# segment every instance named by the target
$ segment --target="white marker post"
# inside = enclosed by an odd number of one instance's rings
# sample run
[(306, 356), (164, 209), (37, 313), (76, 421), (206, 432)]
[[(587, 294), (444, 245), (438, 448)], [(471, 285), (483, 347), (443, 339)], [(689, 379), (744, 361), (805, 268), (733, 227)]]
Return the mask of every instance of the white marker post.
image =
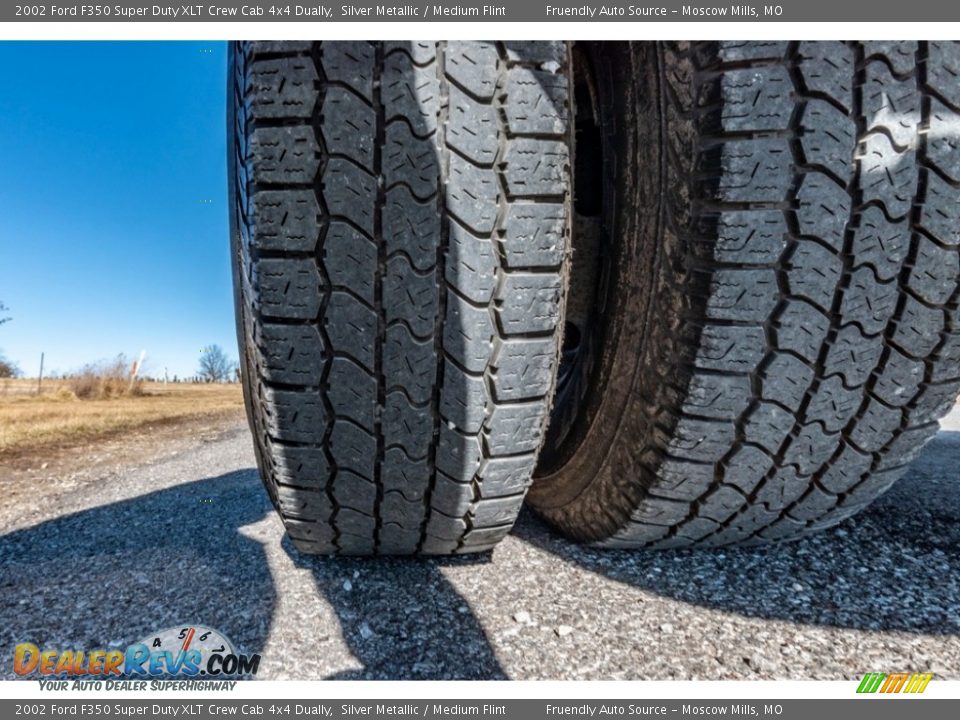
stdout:
[(131, 369), (130, 388), (132, 389), (144, 361), (146, 352), (144, 348), (141, 352), (138, 360), (134, 362), (134, 363)]

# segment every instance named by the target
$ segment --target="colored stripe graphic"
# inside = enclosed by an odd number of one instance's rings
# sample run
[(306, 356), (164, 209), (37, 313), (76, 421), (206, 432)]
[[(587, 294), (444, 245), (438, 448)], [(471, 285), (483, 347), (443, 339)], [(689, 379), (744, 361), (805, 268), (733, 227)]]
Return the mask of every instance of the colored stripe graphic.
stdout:
[(871, 694), (875, 693), (888, 694), (904, 693), (913, 694), (923, 693), (932, 678), (932, 673), (894, 673), (890, 674), (880, 673), (866, 673), (855, 692), (862, 694)]

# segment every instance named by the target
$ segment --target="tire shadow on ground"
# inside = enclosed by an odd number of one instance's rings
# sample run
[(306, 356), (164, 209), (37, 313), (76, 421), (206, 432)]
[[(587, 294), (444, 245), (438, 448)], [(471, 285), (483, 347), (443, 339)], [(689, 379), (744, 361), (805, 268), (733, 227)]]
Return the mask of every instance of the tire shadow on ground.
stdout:
[[(153, 632), (187, 623), (204, 625), (222, 631), (242, 652), (259, 653), (265, 642), (276, 603), (276, 594), (262, 545), (236, 531), (273, 511), (253, 470), (241, 470), (188, 483), (56, 518), (0, 537), (0, 656), (11, 658), (15, 644), (25, 642), (64, 649), (124, 648)], [(3, 676), (13, 676), (11, 665), (3, 669)]]
[[(0, 655), (11, 658), (15, 644), (25, 642), (63, 649), (123, 648), (156, 631), (189, 623), (220, 629), (244, 653), (262, 653), (273, 620), (278, 595), (262, 543), (238, 531), (275, 513), (254, 469), (249, 469), (211, 477), (67, 515), (0, 536)], [(329, 558), (300, 555), (284, 534), (283, 547), (299, 567), (310, 568), (318, 593), (335, 610), (345, 644), (364, 667), (335, 674), (334, 679), (496, 679), (505, 677), (485, 634), (468, 603), (442, 574), (441, 566), (489, 561), (489, 554), (446, 559), (402, 558)], [(341, 584), (355, 572), (363, 572), (363, 581), (350, 593)], [(0, 675), (15, 678), (10, 665)]]
[(585, 547), (563, 539), (527, 510), (514, 530), (515, 537), (606, 578), (687, 603), (753, 617), (851, 629), (947, 635), (960, 634), (960, 432), (941, 432), (893, 488), (865, 511), (833, 529), (795, 542), (775, 545), (682, 551), (611, 551)]
[[(360, 558), (311, 556), (299, 553), (285, 534), (282, 545), (297, 567), (309, 569), (319, 592), (336, 612), (345, 644), (363, 667), (334, 674), (326, 679), (397, 679), (494, 680), (507, 678), (482, 627), (468, 602), (443, 575), (442, 567), (490, 562), (490, 554), (443, 558), (376, 557)], [(354, 578), (346, 589), (344, 578)]]

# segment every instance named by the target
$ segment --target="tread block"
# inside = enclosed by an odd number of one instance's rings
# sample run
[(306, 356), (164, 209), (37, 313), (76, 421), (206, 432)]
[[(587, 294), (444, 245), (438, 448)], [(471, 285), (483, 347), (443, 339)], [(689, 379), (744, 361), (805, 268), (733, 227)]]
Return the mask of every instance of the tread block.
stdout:
[(853, 250), (856, 264), (872, 268), (878, 279), (883, 282), (894, 279), (899, 273), (910, 248), (910, 228), (908, 223), (889, 221), (878, 207), (872, 206), (867, 208), (861, 213), (859, 226), (854, 230)]
[(485, 431), (486, 444), (492, 457), (520, 452), (535, 452), (539, 447), (546, 410), (543, 403), (537, 402), (495, 405), (491, 412), (488, 427)]
[(447, 44), (445, 60), (445, 67), (448, 78), (479, 99), (492, 100), (496, 87), (498, 53), (494, 42), (464, 41), (452, 41)]
[(447, 282), (476, 304), (490, 303), (497, 283), (498, 261), (493, 242), (486, 238), (478, 238), (453, 219), (449, 224), (449, 242), (445, 266), (445, 275)]
[(817, 307), (803, 300), (790, 300), (783, 307), (776, 319), (774, 334), (777, 340), (777, 347), (794, 352), (810, 363), (816, 362), (824, 342), (830, 329), (830, 319)]
[(717, 185), (716, 200), (730, 202), (779, 202), (784, 200), (792, 177), (784, 159), (790, 157), (790, 149), (785, 141), (773, 137), (747, 140), (734, 140), (723, 144), (720, 160), (720, 177)]
[(438, 512), (453, 518), (465, 517), (473, 505), (473, 493), (469, 483), (458, 483), (443, 475), (438, 475), (431, 496), (431, 507)]
[(681, 417), (673, 437), (667, 443), (667, 451), (682, 459), (704, 462), (715, 462), (721, 459), (732, 443), (735, 432), (733, 422), (710, 421), (686, 417)]
[(336, 357), (331, 361), (327, 383), (328, 387), (327, 396), (330, 403), (338, 414), (349, 418), (364, 427), (370, 432), (374, 432), (374, 414), (377, 402), (377, 379), (365, 369), (351, 360), (341, 357)]
[(329, 443), (330, 454), (339, 472), (348, 470), (363, 478), (372, 480), (374, 473), (374, 467), (376, 456), (376, 439), (373, 435), (347, 420), (336, 419), (334, 422)]
[(263, 322), (255, 329), (255, 342), (259, 351), (257, 355), (258, 370), (264, 379), (271, 382), (309, 386), (319, 385), (323, 369), (322, 360), (325, 348), (316, 326), (282, 325)]
[(800, 210), (796, 215), (801, 235), (817, 238), (826, 243), (837, 252), (841, 252), (844, 246), (844, 239), (850, 217), (852, 201), (845, 187), (838, 184), (824, 173), (810, 170), (804, 173), (796, 197)]
[(837, 447), (837, 437), (825, 432), (823, 426), (818, 422), (802, 426), (799, 430), (791, 439), (783, 455), (782, 466), (794, 466), (798, 474), (803, 477), (801, 482), (807, 482), (806, 478), (814, 474), (829, 461)]
[(473, 521), (476, 528), (500, 526), (507, 524), (512, 525), (520, 509), (523, 499), (522, 495), (485, 499), (476, 503), (473, 512)]
[(464, 434), (444, 424), (440, 428), (440, 435), (436, 455), (436, 466), (438, 470), (458, 482), (470, 482), (475, 476), (480, 466), (483, 455), (478, 437)]
[(563, 41), (529, 41), (507, 40), (503, 44), (507, 60), (512, 63), (532, 63), (541, 66), (555, 66), (566, 63), (567, 49), (567, 43)]
[(841, 302), (841, 313), (845, 321), (856, 323), (862, 328), (864, 332), (871, 335), (883, 332), (893, 316), (899, 296), (896, 282), (882, 283), (878, 282), (872, 268), (860, 267), (851, 274)]
[(774, 264), (778, 261), (786, 245), (785, 237), (788, 231), (783, 213), (779, 211), (763, 210), (739, 210), (720, 213), (717, 221), (716, 240), (709, 241), (713, 248), (713, 258), (719, 262), (764, 265)]
[(374, 302), (374, 281), (377, 263), (377, 248), (369, 238), (349, 224), (339, 221), (332, 221), (327, 229), (323, 243), (323, 265), (330, 282), (334, 287), (348, 289), (372, 306)]
[(826, 431), (832, 433), (839, 433), (855, 415), (859, 408), (862, 398), (862, 389), (849, 389), (845, 386), (841, 377), (837, 375), (833, 375), (822, 381), (808, 403), (806, 410), (806, 420), (810, 422), (817, 421), (821, 422)]
[(259, 302), (259, 309), (262, 314), (268, 317), (307, 320), (314, 319), (319, 311), (321, 282), (316, 263), (311, 259), (289, 258), (265, 258), (258, 261), (255, 267), (253, 283)]
[(760, 402), (755, 404), (746, 417), (744, 423), (744, 435), (747, 442), (753, 443), (763, 448), (771, 455), (776, 454), (795, 423), (795, 416), (779, 405), (769, 402)]
[(960, 124), (960, 113), (948, 107), (934, 97), (931, 101), (927, 147), (927, 154), (932, 163), (951, 180), (955, 182), (960, 181), (960, 139), (957, 129)]
[(393, 391), (386, 394), (384, 403), (381, 432), (385, 446), (400, 446), (411, 459), (419, 459), (427, 457), (433, 432), (434, 421), (429, 407), (414, 406), (402, 392)]
[(503, 102), (505, 121), (509, 132), (513, 134), (562, 135), (566, 133), (569, 120), (567, 107), (568, 89), (568, 80), (566, 75), (532, 69), (525, 67), (514, 67), (508, 70)]
[(694, 501), (708, 489), (714, 480), (714, 469), (713, 464), (697, 463), (667, 457), (660, 465), (657, 472), (656, 492), (658, 496), (690, 502)]
[(826, 168), (842, 180), (850, 176), (853, 171), (856, 142), (856, 124), (854, 119), (826, 101), (816, 99), (807, 101), (804, 107), (801, 123), (802, 134), (801, 143), (806, 161)]
[(447, 299), (447, 313), (444, 328), (444, 348), (453, 360), (472, 373), (484, 373), (494, 349), (493, 339), (496, 334), (490, 313), (486, 310), (475, 307), (455, 294), (448, 294)]
[(777, 303), (778, 297), (777, 277), (775, 271), (767, 269), (720, 269), (715, 272), (711, 279), (710, 294), (707, 303), (707, 317), (714, 320), (763, 321), (770, 315)]
[(418, 502), (422, 504), (432, 481), (433, 473), (427, 459), (415, 460), (409, 458), (401, 448), (389, 448), (385, 450), (381, 476), (383, 481), (384, 493), (399, 493), (409, 502)]
[(282, 441), (319, 444), (322, 440), (327, 422), (327, 417), (319, 393), (315, 391), (308, 392), (284, 390), (280, 390), (262, 386), (261, 393), (265, 410), (264, 417), (267, 431), (271, 438)]
[(375, 49), (373, 44), (365, 42), (320, 42), (322, 69), (327, 80), (346, 85), (363, 97), (372, 102), (373, 92)]
[[(386, 54), (380, 88), (380, 99), (383, 106), (385, 120), (389, 123), (398, 118), (408, 123), (412, 133), (419, 137), (425, 137), (437, 131), (441, 100), (440, 83), (435, 67), (418, 67), (413, 56), (407, 52)], [(433, 57), (435, 50), (432, 46), (427, 52)]]
[(763, 328), (759, 326), (751, 327), (724, 325), (706, 325), (701, 332), (700, 344), (695, 362), (696, 367), (711, 370), (735, 372), (749, 372), (757, 366), (764, 356), (765, 337)]
[(530, 483), (535, 466), (536, 456), (532, 454), (526, 456), (518, 456), (502, 458), (492, 458), (486, 461), (481, 472), (480, 492), (482, 497), (487, 498), (517, 494), (526, 490)]
[(440, 402), (440, 412), (443, 419), (455, 425), (459, 430), (473, 434), (479, 433), (485, 419), (489, 399), (486, 385), (482, 377), (467, 374), (454, 364), (449, 364), (444, 367), (443, 389)]
[(481, 168), (454, 153), (449, 160), (450, 169), (449, 174), (451, 179), (445, 187), (446, 197), (446, 204), (453, 216), (475, 233), (483, 235), (491, 233), (495, 227), (499, 188), (495, 171), (491, 169)]
[(718, 44), (717, 57), (722, 62), (741, 62), (751, 60), (772, 59), (770, 60), (785, 58), (787, 49), (787, 43), (779, 41), (722, 41)]
[(374, 147), (376, 127), (376, 114), (375, 109), (347, 89), (339, 87), (329, 87), (325, 92), (321, 111), (327, 120), (322, 127), (322, 134), (327, 147), (331, 154), (343, 155), (372, 173), (374, 160)]
[(560, 304), (562, 293), (561, 279), (555, 273), (508, 273), (503, 276), (501, 288), (497, 293), (496, 314), (505, 335), (553, 331), (556, 327), (560, 313)]
[(812, 368), (801, 360), (792, 355), (783, 353), (775, 353), (772, 358), (763, 369), (763, 375), (761, 383), (761, 399), (778, 402), (797, 412), (813, 381), (815, 374)]
[(941, 247), (925, 237), (919, 236), (917, 240), (917, 252), (909, 279), (909, 287), (919, 298), (932, 305), (945, 305), (955, 293), (960, 283), (960, 255), (954, 247), (949, 249)]
[(843, 264), (840, 258), (818, 243), (810, 241), (796, 243), (790, 251), (786, 264), (789, 289), (791, 295), (808, 300), (819, 308), (829, 311), (832, 305), (835, 293), (842, 274)]
[(418, 272), (423, 272), (436, 266), (441, 234), (441, 219), (436, 210), (436, 202), (419, 202), (412, 194), (409, 187), (399, 184), (386, 190), (384, 207), (381, 212), (384, 242), (388, 257), (401, 252)]
[(322, 448), (283, 445), (282, 443), (271, 443), (271, 465), (278, 482), (293, 486), (320, 489), (324, 488), (330, 477), (330, 465)]
[(396, 121), (387, 125), (384, 142), (381, 152), (382, 174), (383, 181), (388, 188), (400, 184), (406, 185), (417, 200), (425, 201), (434, 196), (438, 188), (438, 150), (431, 138), (417, 138), (407, 123)]
[(752, 492), (763, 479), (773, 466), (774, 462), (770, 455), (757, 447), (750, 445), (742, 445), (725, 464), (724, 483), (738, 487), (742, 493), (746, 495)]
[(330, 296), (324, 319), (325, 332), (334, 352), (348, 353), (365, 367), (370, 372), (374, 371), (374, 345), (376, 341), (377, 321), (374, 311), (347, 292), (334, 290)]
[(345, 158), (331, 157), (327, 162), (322, 173), (323, 195), (328, 210), (332, 218), (341, 218), (350, 222), (371, 238), (373, 234), (377, 183), (372, 175)]
[(339, 508), (338, 517), (340, 528), (346, 532), (362, 533), (368, 522), (375, 522), (374, 514), (377, 498), (376, 487), (372, 481), (347, 470), (341, 470), (335, 476), (332, 483), (332, 494)]
[(406, 325), (397, 324), (387, 328), (384, 344), (382, 367), (388, 390), (402, 388), (414, 403), (422, 404), (430, 401), (436, 381), (438, 361), (432, 339), (420, 341), (413, 337)]
[(458, 151), (475, 164), (490, 167), (496, 158), (500, 143), (496, 109), (493, 105), (479, 102), (455, 86), (450, 86), (449, 91), (449, 104), (446, 129), (446, 144)]
[(495, 395), (499, 401), (511, 401), (533, 399), (548, 395), (552, 386), (554, 369), (557, 353), (557, 340), (552, 338), (526, 340), (512, 339), (502, 341), (499, 345), (494, 365), (493, 384)]
[(826, 41), (809, 41), (800, 43), (798, 53), (800, 60), (800, 71), (804, 84), (810, 91), (820, 93), (828, 96), (848, 110), (853, 109), (854, 67), (854, 50), (843, 43)]
[(920, 225), (940, 243), (947, 246), (960, 246), (960, 187), (953, 187), (937, 174), (927, 172), (926, 176), (927, 188), (927, 201), (921, 209)]
[(795, 105), (793, 86), (786, 67), (782, 65), (765, 66), (730, 70), (722, 74), (720, 85), (721, 99), (720, 126), (725, 132), (782, 130), (788, 128)]
[(416, 65), (426, 65), (431, 63), (436, 60), (437, 54), (436, 43), (428, 41), (386, 41), (384, 44), (384, 53), (388, 56), (395, 52), (401, 52), (409, 56)]
[(564, 257), (566, 228), (564, 217), (565, 213), (562, 204), (539, 203), (514, 203), (510, 205), (502, 227), (501, 245), (503, 249), (506, 266), (510, 268), (529, 267), (559, 267)]
[(430, 337), (434, 331), (439, 311), (439, 292), (435, 271), (422, 275), (417, 273), (404, 256), (398, 255), (388, 260), (383, 280), (383, 295), (384, 313), (387, 323), (403, 322), (418, 339)]
[(259, 127), (254, 130), (249, 141), (249, 162), (253, 168), (252, 179), (254, 183), (295, 184), (311, 184), (316, 176), (319, 165), (319, 148), (312, 128), (308, 126), (285, 126), (283, 127)]
[(559, 141), (521, 137), (513, 140), (509, 143), (502, 162), (502, 170), (506, 191), (512, 197), (523, 197), (527, 198), (560, 196), (566, 191), (569, 168), (569, 153), (566, 143)]
[(926, 306), (908, 294), (905, 298), (899, 318), (894, 321), (895, 329), (893, 335), (893, 339), (899, 350), (914, 357), (922, 358), (930, 355), (940, 342), (940, 334), (944, 326), (944, 314), (942, 310)]
[(924, 379), (925, 365), (921, 360), (908, 357), (893, 347), (889, 347), (882, 365), (878, 370), (877, 376), (871, 392), (888, 405), (896, 407), (902, 407), (913, 399)]
[(257, 249), (266, 250), (312, 251), (316, 246), (320, 233), (319, 224), (320, 211), (315, 194), (312, 190), (295, 190), (279, 191), (263, 190), (253, 194), (253, 215), (251, 219), (254, 231), (253, 244)]
[(688, 414), (723, 419), (739, 416), (751, 401), (751, 390), (750, 377), (743, 375), (737, 376), (700, 373), (695, 373), (691, 379), (681, 411)]
[(857, 325), (847, 325), (839, 330), (828, 350), (824, 363), (822, 374), (827, 377), (838, 375), (842, 377), (844, 383), (850, 388), (864, 385), (881, 358), (884, 346), (883, 338), (879, 336), (869, 338), (865, 336)]

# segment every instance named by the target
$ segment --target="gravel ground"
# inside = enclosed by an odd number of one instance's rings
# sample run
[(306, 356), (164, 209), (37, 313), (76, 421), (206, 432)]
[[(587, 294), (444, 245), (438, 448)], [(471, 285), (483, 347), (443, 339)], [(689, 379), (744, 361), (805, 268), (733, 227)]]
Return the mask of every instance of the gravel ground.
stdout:
[[(323, 559), (300, 556), (287, 541), (256, 476), (247, 428), (238, 420), (192, 430), (184, 436), (144, 437), (121, 449), (137, 463), (118, 462), (118, 447), (63, 460), (49, 468), (0, 468), (0, 657), (11, 658), (13, 644), (26, 641), (58, 647), (119, 647), (159, 629), (191, 622), (218, 628), (246, 651), (262, 653), (259, 677), (273, 679), (358, 678), (669, 679), (785, 678), (854, 679), (869, 671), (931, 671), (942, 677), (960, 680), (960, 413), (955, 413), (904, 479), (866, 513), (830, 532), (791, 545), (706, 552), (616, 553), (584, 549), (560, 539), (528, 513), (493, 555), (445, 560)], [(12, 673), (8, 659), (0, 665), (2, 677)]]

